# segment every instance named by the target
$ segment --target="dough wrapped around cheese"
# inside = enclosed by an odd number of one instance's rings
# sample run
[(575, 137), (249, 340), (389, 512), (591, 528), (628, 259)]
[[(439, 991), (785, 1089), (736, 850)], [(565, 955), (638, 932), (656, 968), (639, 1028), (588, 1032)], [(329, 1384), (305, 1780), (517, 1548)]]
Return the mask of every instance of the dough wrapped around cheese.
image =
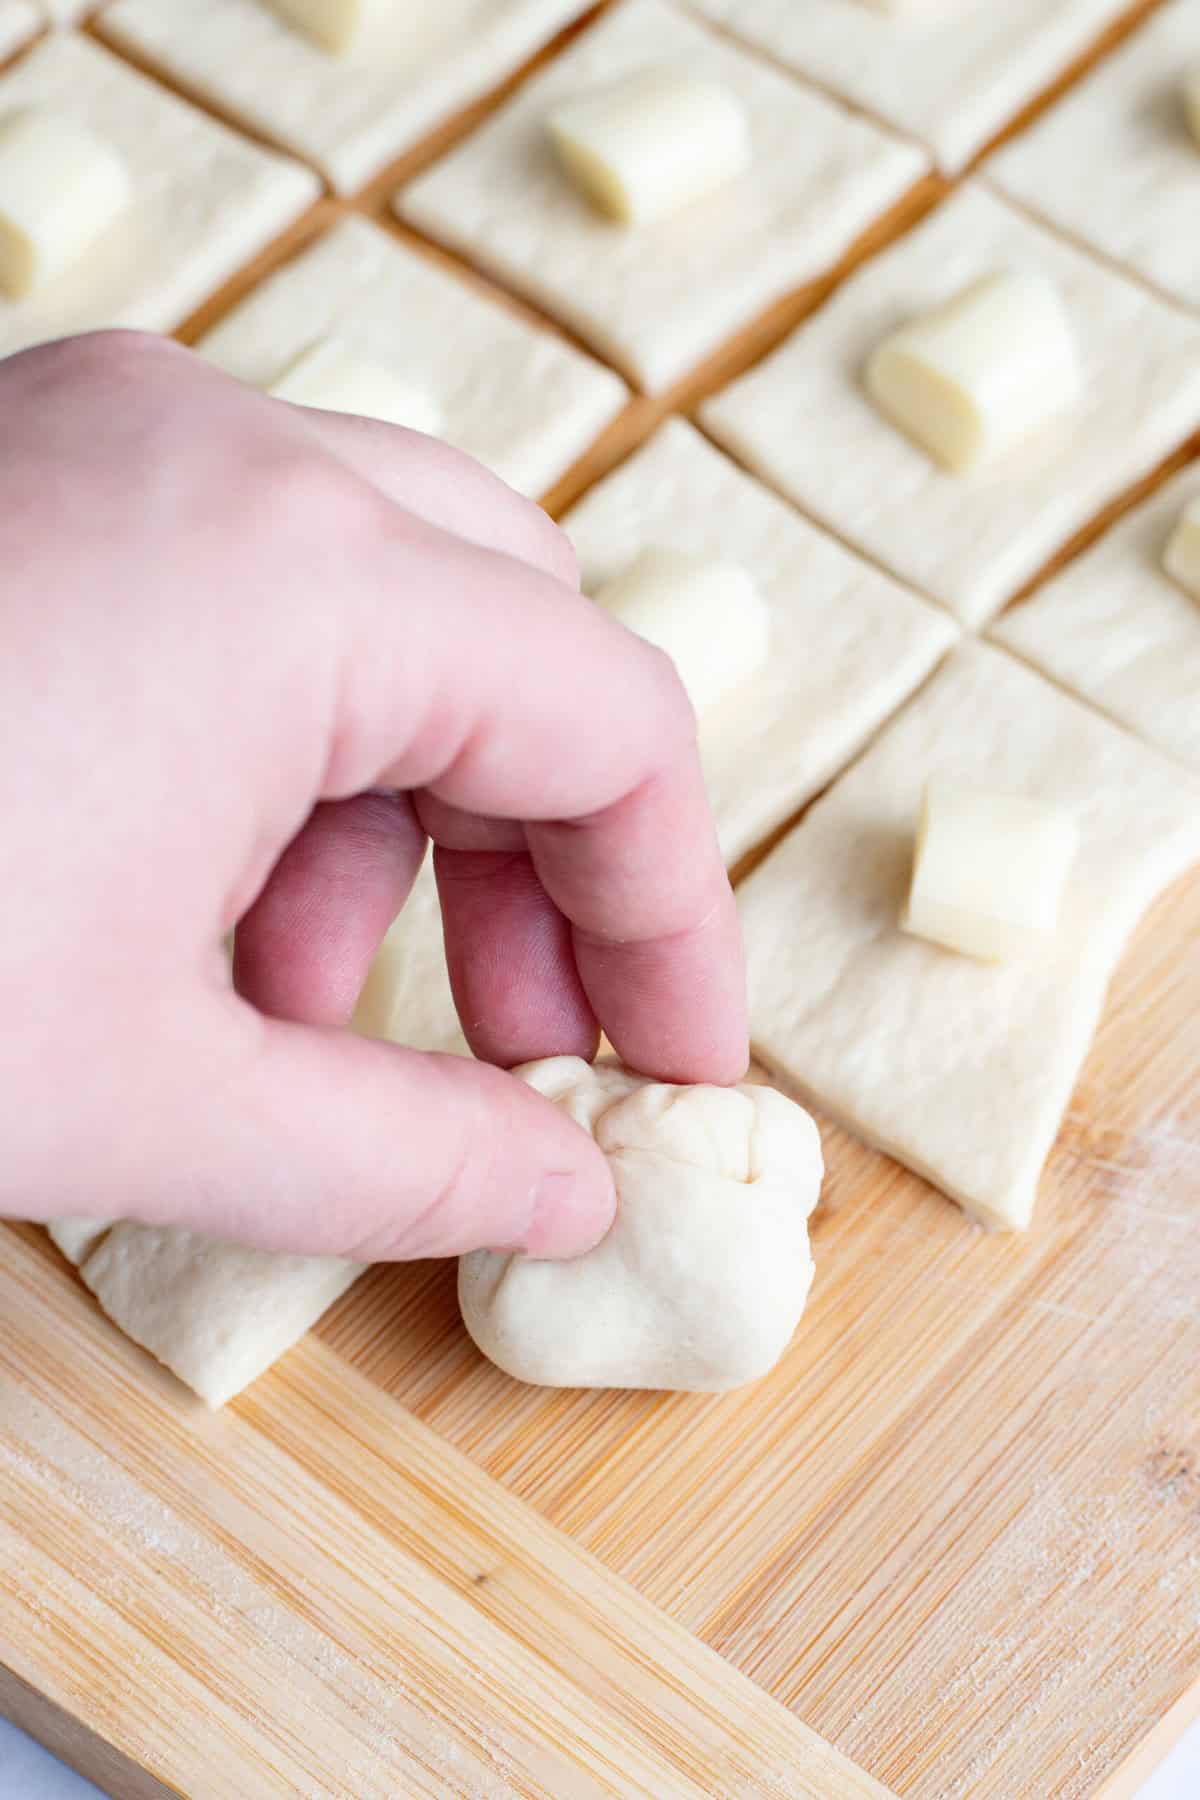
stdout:
[(1170, 538), (1164, 557), (1164, 570), (1182, 589), (1200, 602), (1200, 498), (1196, 498), (1185, 508)]
[(575, 1057), (558, 1057), (523, 1066), (516, 1072), (590, 1131), (610, 1162), (618, 1195), (616, 1219), (603, 1241), (586, 1255), (566, 1262), (541, 1261), (518, 1253), (476, 1252), (459, 1259), (459, 1302), (466, 1327), (483, 1354), (519, 1380), (541, 1385), (722, 1391), (759, 1379), (779, 1361), (802, 1314), (813, 1272), (806, 1222), (818, 1199), (823, 1168), (818, 1130), (805, 1110), (772, 1089), (752, 1084), (731, 1088), (654, 1084), (617, 1066), (592, 1066)]
[(0, 288), (15, 300), (42, 286), (84, 255), (128, 206), (132, 192), (128, 173), (117, 151), (87, 127), (40, 106), (18, 112), (0, 122)]
[(864, 376), (868, 393), (883, 414), (944, 467), (959, 473), (996, 459), (1043, 428), (1075, 401), (1080, 387), (1079, 361), (1069, 322), (1052, 281), (1036, 272), (999, 272), (984, 277), (941, 306), (905, 324), (880, 343), (869, 358)]
[(547, 119), (547, 130), (562, 164), (590, 201), (611, 218), (627, 225), (645, 224), (675, 212), (743, 172), (751, 161), (751, 141), (745, 113), (738, 99), (719, 84), (665, 65), (642, 69), (558, 107)]
[(770, 612), (748, 573), (736, 564), (650, 545), (621, 573), (598, 589), (595, 600), (633, 631), (667, 653), (674, 663), (698, 715), (755, 673), (766, 662), (770, 630)]

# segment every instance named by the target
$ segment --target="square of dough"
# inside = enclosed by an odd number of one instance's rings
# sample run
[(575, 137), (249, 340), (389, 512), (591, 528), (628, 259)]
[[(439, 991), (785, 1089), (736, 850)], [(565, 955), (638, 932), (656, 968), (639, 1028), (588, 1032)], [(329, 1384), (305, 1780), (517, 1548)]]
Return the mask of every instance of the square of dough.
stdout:
[(1000, 618), (990, 635), (1145, 739), (1200, 772), (1200, 605), (1165, 573), (1162, 554), (1185, 506), (1200, 497), (1200, 466), (1188, 467), (1108, 530), (1099, 540), (1033, 595)]
[[(991, 1227), (1020, 1228), (1031, 1219), (1038, 1179), (1091, 1041), (1111, 973), (1138, 918), (1160, 891), (1200, 856), (1200, 785), (1188, 773), (1000, 650), (966, 642), (738, 890), (748, 956), (752, 1039), (758, 1054), (821, 1107), (939, 1187)], [(937, 947), (901, 931), (923, 788), (935, 771), (955, 781), (1038, 799), (1071, 815), (1081, 834), (1054, 935), (1043, 950), (1006, 964), (985, 964)]]
[(1073, 238), (1102, 252), (1179, 301), (1200, 308), (1200, 147), (1190, 131), (1182, 94), (1183, 74), (1200, 60), (1200, 9), (1195, 0), (1175, 0), (1149, 18), (1124, 44), (987, 164), (987, 179)]
[(441, 418), (438, 434), (492, 468), (509, 484), (535, 499), (558, 479), (624, 405), (629, 393), (621, 379), (551, 332), (536, 329), (365, 219), (350, 217), (267, 279), (197, 346), (206, 357), (247, 382), (266, 389), (306, 348), (333, 332), (428, 395)]
[(8, 56), (43, 27), (44, 21), (33, 0), (0, 0), (0, 58)]
[(709, 556), (742, 566), (770, 610), (770, 636), (766, 665), (702, 716), (700, 740), (709, 792), (726, 861), (732, 864), (822, 788), (891, 712), (920, 684), (957, 635), (949, 618), (843, 548), (730, 462), (689, 425), (676, 419), (665, 424), (641, 450), (588, 494), (562, 521), (579, 554), (584, 591), (593, 594), (649, 545)]
[[(687, 19), (658, 0), (625, 0), (528, 83), (464, 143), (399, 193), (395, 205), (402, 216), (545, 306), (652, 392), (666, 387), (779, 295), (826, 270), (925, 170), (924, 156)], [(638, 70), (666, 63), (726, 89), (745, 109), (752, 133), (753, 161), (746, 173), (672, 216), (643, 226), (618, 225), (602, 217), (565, 174), (549, 141), (545, 120), (554, 107)]]
[(131, 178), (132, 202), (97, 247), (41, 290), (21, 301), (0, 301), (0, 355), (59, 336), (108, 326), (170, 332), (218, 286), (302, 213), (320, 191), (316, 176), (299, 164), (251, 143), (132, 69), (87, 37), (63, 32), (45, 38), (0, 77), (0, 115), (37, 104), (56, 109), (106, 140), (120, 156)]
[[(812, 515), (974, 627), (985, 623), (1101, 508), (1184, 440), (1200, 420), (1200, 326), (1125, 276), (1093, 260), (982, 187), (967, 183), (907, 235), (862, 267), (767, 360), (706, 404), (703, 420), (735, 453)], [(945, 472), (879, 414), (863, 387), (863, 370), (870, 353), (898, 325), (949, 300), (983, 275), (1010, 268), (1040, 271), (1055, 284), (1073, 333), (1081, 368), (1080, 403), (1056, 423), (994, 464), (962, 476)]]
[(902, 16), (856, 0), (689, 0), (696, 9), (770, 55), (916, 138), (931, 150), (943, 171), (955, 173), (1094, 42), (1105, 28), (1129, 9), (1129, 0), (945, 0)]
[(130, 1337), (153, 1354), (214, 1409), (226, 1403), (289, 1349), (363, 1271), (361, 1265), (334, 1258), (315, 1258), (267, 1253), (177, 1230), (118, 1223), (82, 1261), (81, 1275), (108, 1316)]
[(495, 86), (585, 9), (590, 0), (393, 0), (394, 21), (385, 37), (376, 31), (343, 55), (330, 55), (292, 27), (264, 0), (118, 0), (101, 15), (102, 30), (116, 43), (155, 63), (182, 85), (319, 168), (339, 193), (357, 188), (444, 119)]

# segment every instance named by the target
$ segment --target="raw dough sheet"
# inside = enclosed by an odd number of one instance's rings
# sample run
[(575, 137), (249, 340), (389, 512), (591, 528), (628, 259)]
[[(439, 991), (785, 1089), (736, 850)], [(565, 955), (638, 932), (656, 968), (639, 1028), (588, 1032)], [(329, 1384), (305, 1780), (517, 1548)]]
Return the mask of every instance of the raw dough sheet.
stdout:
[(768, 661), (748, 682), (702, 716), (700, 738), (710, 795), (726, 861), (732, 864), (809, 799), (854, 755), (874, 730), (923, 680), (957, 635), (948, 617), (863, 562), (801, 518), (681, 421), (671, 420), (623, 466), (602, 482), (562, 521), (580, 556), (584, 590), (590, 593), (625, 569), (643, 547), (661, 546), (741, 564), (771, 610)]
[(1096, 41), (1105, 28), (1129, 9), (1130, 0), (937, 0), (904, 17), (874, 6), (871, 0), (699, 0), (689, 0), (696, 9), (749, 42), (928, 145), (944, 172), (958, 173), (979, 150)]
[(43, 26), (43, 20), (33, 0), (0, 0), (0, 57), (6, 57), (34, 35)]
[(158, 1358), (211, 1406), (218, 1407), (238, 1393), (292, 1346), (363, 1271), (360, 1265), (337, 1259), (271, 1254), (209, 1239), (185, 1231), (118, 1224), (82, 1260), (81, 1275), (107, 1314), (123, 1331)]
[(446, 118), (499, 83), (589, 5), (585, 0), (394, 0), (393, 17), (360, 46), (339, 57), (326, 53), (279, 17), (264, 0), (119, 0), (102, 14), (103, 29), (112, 40), (153, 61), (176, 80), (272, 140), (315, 163), (339, 192), (354, 190)]
[(316, 176), (299, 164), (252, 144), (158, 86), (83, 35), (53, 33), (0, 77), (0, 115), (31, 105), (47, 105), (84, 124), (115, 148), (129, 172), (134, 196), (127, 211), (97, 247), (40, 291), (19, 301), (0, 300), (0, 356), (42, 340), (91, 329), (118, 326), (170, 332), (218, 286), (304, 211), (320, 190)]
[(360, 998), (352, 1025), (363, 1035), (390, 1040), (420, 1050), (470, 1054), (453, 1001), (444, 953), (440, 907), (431, 853), (427, 854), (410, 896), (379, 950)]
[(1136, 30), (1127, 42), (987, 164), (987, 175), (1000, 189), (1072, 236), (1126, 266), (1181, 303), (1200, 308), (1200, 149), (1187, 122), (1181, 89), (1184, 72), (1200, 64), (1200, 9), (1195, 0), (1174, 0)]
[[(1092, 1038), (1112, 970), (1135, 923), (1156, 894), (1200, 856), (1200, 785), (1185, 771), (998, 649), (967, 642), (738, 891), (748, 950), (752, 1034), (758, 1055), (818, 1104), (994, 1225), (1021, 1226), (1032, 1215), (1038, 1179)], [(1080, 829), (1080, 847), (1068, 880), (1056, 934), (1041, 954), (999, 965), (982, 964), (904, 934), (897, 925), (910, 880), (915, 827), (924, 783), (935, 770), (972, 785), (1033, 797), (1069, 811)]]
[[(967, 183), (909, 234), (864, 266), (764, 362), (704, 406), (703, 421), (748, 464), (820, 521), (973, 626), (983, 625), (1103, 506), (1173, 450), (1200, 423), (1200, 326), (1125, 276), (1105, 267), (981, 187)], [(994, 466), (964, 476), (945, 472), (878, 413), (861, 384), (868, 353), (898, 324), (944, 302), (981, 276), (1008, 268), (1040, 270), (1057, 285), (1078, 347), (1082, 378), (1078, 407)]]
[[(923, 155), (728, 43), (656, 0), (625, 0), (526, 85), (472, 136), (396, 197), (400, 215), (547, 307), (652, 392), (665, 388), (775, 298), (828, 268), (925, 170)], [(633, 71), (658, 63), (704, 75), (744, 102), (754, 143), (749, 172), (669, 218), (636, 228), (613, 224), (598, 214), (564, 174), (547, 141), (543, 122), (552, 107)]]
[(1200, 605), (1163, 572), (1163, 551), (1185, 506), (1200, 495), (1200, 468), (1193, 464), (1127, 515), (1051, 581), (996, 622), (992, 636), (1156, 746), (1200, 772)]
[(442, 418), (438, 434), (487, 465), (511, 485), (534, 499), (546, 491), (585, 450), (625, 403), (629, 392), (618, 377), (548, 331), (532, 327), (369, 222), (351, 216), (265, 281), (198, 346), (204, 355), (243, 380), (265, 388), (323, 334), (337, 333), (367, 356), (406, 377), (433, 400)]

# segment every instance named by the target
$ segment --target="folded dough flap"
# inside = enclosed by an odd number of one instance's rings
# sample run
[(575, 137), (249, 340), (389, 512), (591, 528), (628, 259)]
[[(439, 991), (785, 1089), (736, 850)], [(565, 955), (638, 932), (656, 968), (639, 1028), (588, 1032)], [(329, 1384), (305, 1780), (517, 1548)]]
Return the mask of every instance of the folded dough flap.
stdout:
[(816, 1205), (823, 1169), (819, 1133), (808, 1113), (771, 1087), (747, 1085), (731, 1088), (648, 1084), (607, 1111), (596, 1127), (596, 1141), (608, 1155), (637, 1150), (741, 1184), (786, 1179), (793, 1189), (803, 1185), (806, 1212)]
[(112, 1221), (72, 1217), (47, 1222), (46, 1229), (52, 1241), (64, 1256), (76, 1266), (80, 1265), (111, 1226)]
[(82, 1264), (81, 1274), (110, 1318), (215, 1409), (236, 1395), (293, 1345), (362, 1272), (362, 1265), (338, 1259), (281, 1255), (233, 1245), (177, 1229), (144, 1227), (125, 1223), (112, 1228)]

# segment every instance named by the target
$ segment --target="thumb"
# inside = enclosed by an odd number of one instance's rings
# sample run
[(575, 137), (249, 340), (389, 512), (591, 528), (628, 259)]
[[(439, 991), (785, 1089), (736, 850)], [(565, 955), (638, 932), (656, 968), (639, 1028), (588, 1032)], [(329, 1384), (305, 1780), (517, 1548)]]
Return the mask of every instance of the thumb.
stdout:
[(363, 1262), (453, 1255), (477, 1248), (521, 1248), (546, 1259), (579, 1255), (599, 1241), (611, 1222), (615, 1198), (607, 1162), (587, 1132), (519, 1079), (482, 1062), (403, 1049), (340, 1030), (271, 1020), (234, 1000), (246, 1046), (231, 1059), (219, 1054), (207, 1097), (192, 1090), (187, 1110), (192, 1132), (173, 1131), (169, 1178), (155, 1187), (153, 1223), (184, 1226), (272, 1250), (339, 1255)]

